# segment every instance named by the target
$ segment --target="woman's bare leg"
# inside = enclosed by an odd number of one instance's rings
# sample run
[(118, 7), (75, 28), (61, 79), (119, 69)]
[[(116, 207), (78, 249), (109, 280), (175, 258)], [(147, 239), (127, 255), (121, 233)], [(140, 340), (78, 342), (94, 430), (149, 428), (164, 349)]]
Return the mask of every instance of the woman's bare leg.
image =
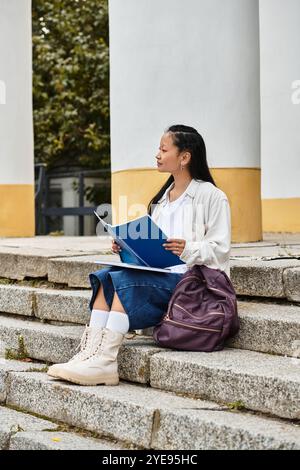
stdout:
[(118, 296), (117, 292), (115, 292), (112, 305), (111, 308), (111, 310), (116, 311), (120, 313), (126, 313), (120, 300)]
[(116, 311), (122, 313), (126, 313), (120, 300), (117, 293), (115, 292), (112, 304), (111, 309), (109, 307), (105, 299), (105, 298), (102, 285), (101, 284), (93, 305), (93, 309), (102, 310), (109, 312), (111, 310)]
[(101, 284), (97, 294), (97, 295), (93, 304), (93, 309), (102, 310), (109, 312), (110, 310), (110, 309), (105, 299), (102, 285)]

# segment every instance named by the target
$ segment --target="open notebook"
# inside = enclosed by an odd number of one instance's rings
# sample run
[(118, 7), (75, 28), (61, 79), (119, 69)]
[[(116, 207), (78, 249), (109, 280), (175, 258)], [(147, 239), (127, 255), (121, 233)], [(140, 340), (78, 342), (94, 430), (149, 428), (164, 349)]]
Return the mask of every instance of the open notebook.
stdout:
[(120, 246), (123, 250), (119, 253), (121, 262), (109, 262), (97, 261), (98, 264), (103, 264), (113, 266), (117, 266), (163, 272), (172, 272), (168, 267), (176, 265), (185, 264), (179, 257), (170, 251), (165, 249), (162, 245), (168, 238), (166, 235), (148, 214), (123, 224), (117, 225), (112, 225), (107, 223), (95, 212), (94, 212), (106, 230)]

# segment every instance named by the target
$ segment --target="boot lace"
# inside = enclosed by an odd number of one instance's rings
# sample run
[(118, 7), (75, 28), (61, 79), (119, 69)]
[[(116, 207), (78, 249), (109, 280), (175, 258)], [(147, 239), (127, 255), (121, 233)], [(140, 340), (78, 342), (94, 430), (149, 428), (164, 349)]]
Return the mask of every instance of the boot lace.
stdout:
[(98, 344), (96, 344), (88, 358), (89, 362), (93, 362), (98, 359), (99, 355), (101, 355), (107, 343), (107, 339), (106, 330), (102, 330), (102, 336), (101, 341), (98, 341)]
[(97, 344), (93, 351), (93, 352), (92, 356), (95, 357), (102, 353), (106, 342), (106, 337), (105, 332), (102, 332), (102, 341)]
[(81, 350), (72, 358), (72, 362), (74, 360), (84, 360), (92, 356), (93, 354), (94, 347), (98, 345), (99, 348), (99, 342), (101, 345), (101, 343), (103, 332), (102, 330), (97, 333), (97, 334), (92, 336), (89, 330), (89, 328), (87, 324), (86, 327), (82, 336), (79, 344), (76, 349), (76, 352), (79, 348)]

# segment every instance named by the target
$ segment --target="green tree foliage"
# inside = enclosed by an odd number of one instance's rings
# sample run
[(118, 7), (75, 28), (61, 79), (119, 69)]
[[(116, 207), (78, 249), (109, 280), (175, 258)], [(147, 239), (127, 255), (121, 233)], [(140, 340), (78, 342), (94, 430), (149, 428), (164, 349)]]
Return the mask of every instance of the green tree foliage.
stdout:
[(108, 21), (108, 0), (32, 0), (33, 51), (33, 99), (35, 155), (36, 161), (48, 163), (49, 168), (64, 165), (76, 165), (98, 169), (110, 167), (109, 90), (109, 44)]

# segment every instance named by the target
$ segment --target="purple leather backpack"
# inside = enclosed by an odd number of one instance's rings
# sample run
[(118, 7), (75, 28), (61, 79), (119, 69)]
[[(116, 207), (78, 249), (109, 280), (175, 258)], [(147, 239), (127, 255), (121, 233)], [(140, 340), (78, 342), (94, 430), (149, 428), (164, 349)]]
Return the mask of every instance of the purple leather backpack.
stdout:
[(168, 311), (159, 324), (154, 327), (153, 334), (154, 339), (158, 345), (173, 349), (208, 352), (222, 350), (227, 339), (235, 335), (239, 330), (239, 321), (237, 309), (237, 303), (235, 291), (227, 274), (219, 269), (213, 269), (203, 265), (194, 265), (185, 272), (182, 278), (177, 284), (168, 305)]

